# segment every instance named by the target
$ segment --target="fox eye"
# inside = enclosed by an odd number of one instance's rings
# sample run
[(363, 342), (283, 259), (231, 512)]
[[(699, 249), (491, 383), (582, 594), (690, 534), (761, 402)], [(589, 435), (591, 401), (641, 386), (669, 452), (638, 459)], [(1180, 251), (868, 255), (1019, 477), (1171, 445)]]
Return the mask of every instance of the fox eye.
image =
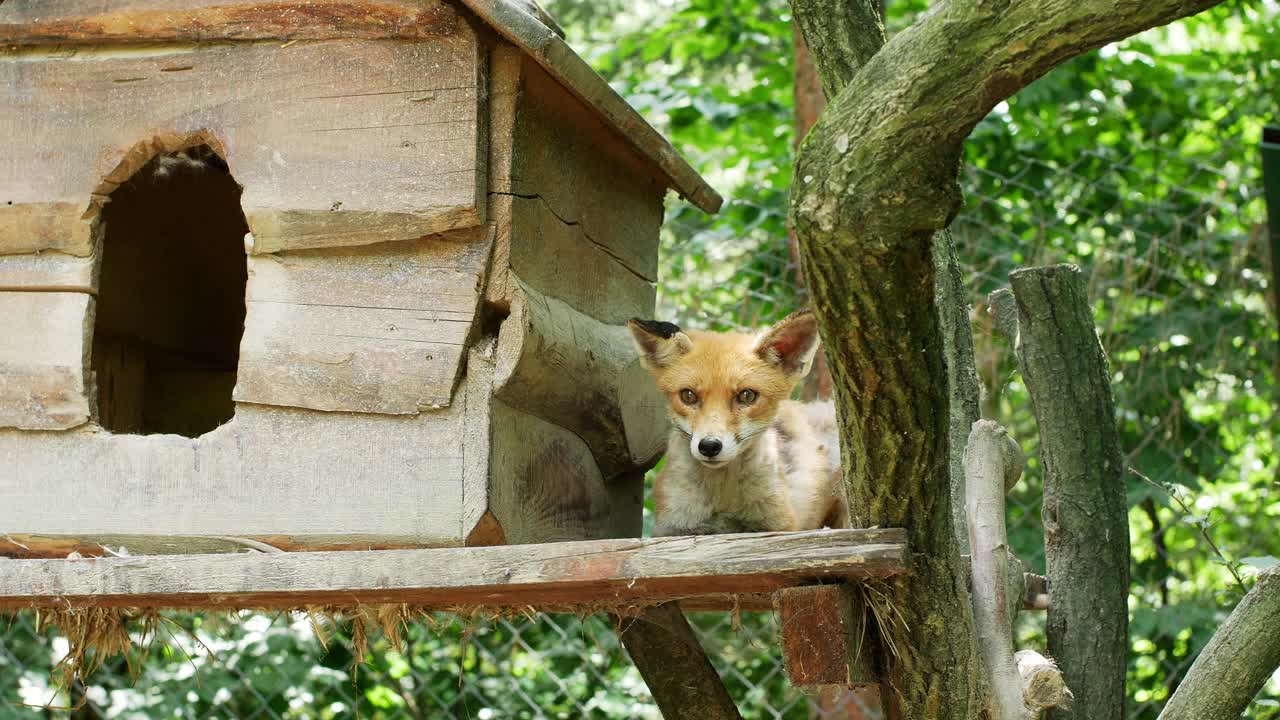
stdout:
[(698, 401), (698, 396), (692, 389), (685, 388), (680, 391), (679, 395), (682, 402), (687, 405), (695, 405)]
[(758, 397), (757, 391), (750, 389), (742, 389), (737, 395), (738, 402), (744, 405), (749, 405), (754, 403)]

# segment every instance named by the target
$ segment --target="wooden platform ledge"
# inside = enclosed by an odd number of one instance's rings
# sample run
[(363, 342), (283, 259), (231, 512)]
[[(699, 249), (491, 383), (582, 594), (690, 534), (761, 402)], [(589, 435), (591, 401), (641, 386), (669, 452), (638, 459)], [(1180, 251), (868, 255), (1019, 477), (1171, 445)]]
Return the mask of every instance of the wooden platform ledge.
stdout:
[(725, 593), (761, 593), (825, 578), (883, 578), (907, 571), (907, 550), (902, 529), (880, 530), (827, 530), (800, 532), (568, 542), (538, 545), (402, 550), (155, 556), (30, 560), (0, 558), (0, 608), (98, 606), (177, 608), (287, 608), (304, 606), (402, 603), (432, 607), (474, 606), (551, 608), (653, 602)]

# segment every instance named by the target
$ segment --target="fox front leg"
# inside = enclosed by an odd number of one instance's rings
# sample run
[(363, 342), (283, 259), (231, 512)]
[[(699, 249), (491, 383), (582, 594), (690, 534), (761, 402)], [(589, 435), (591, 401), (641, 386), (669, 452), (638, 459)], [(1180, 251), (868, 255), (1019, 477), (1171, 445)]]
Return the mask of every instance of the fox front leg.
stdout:
[(760, 530), (751, 523), (736, 515), (726, 513), (714, 515), (703, 521), (687, 525), (675, 525), (660, 523), (654, 529), (653, 536), (711, 535), (753, 532)]
[(727, 531), (717, 529), (717, 525), (708, 520), (690, 525), (659, 523), (654, 526), (653, 537), (685, 536), (719, 534)]

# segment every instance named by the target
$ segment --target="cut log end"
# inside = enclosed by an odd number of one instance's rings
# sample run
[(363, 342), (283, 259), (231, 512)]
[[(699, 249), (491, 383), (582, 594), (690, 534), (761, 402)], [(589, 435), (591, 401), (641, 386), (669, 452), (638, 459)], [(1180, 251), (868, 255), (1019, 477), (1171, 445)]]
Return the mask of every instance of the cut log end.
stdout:
[(1022, 696), (1024, 707), (1035, 716), (1047, 709), (1068, 706), (1072, 698), (1072, 693), (1067, 687), (1060, 671), (1054, 661), (1033, 650), (1023, 650), (1015, 653), (1015, 660), (1018, 672), (1022, 682)]

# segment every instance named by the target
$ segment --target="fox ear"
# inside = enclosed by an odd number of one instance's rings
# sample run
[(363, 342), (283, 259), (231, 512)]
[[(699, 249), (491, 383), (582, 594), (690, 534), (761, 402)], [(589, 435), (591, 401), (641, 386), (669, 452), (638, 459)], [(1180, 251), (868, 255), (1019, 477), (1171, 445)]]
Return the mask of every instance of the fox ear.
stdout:
[(808, 373), (817, 350), (819, 338), (816, 317), (808, 310), (801, 310), (790, 315), (762, 333), (755, 347), (756, 354), (765, 361), (779, 366), (787, 376), (802, 377)]
[(633, 318), (628, 324), (635, 345), (645, 366), (651, 370), (667, 366), (688, 352), (692, 346), (690, 338), (675, 325), (671, 323)]

